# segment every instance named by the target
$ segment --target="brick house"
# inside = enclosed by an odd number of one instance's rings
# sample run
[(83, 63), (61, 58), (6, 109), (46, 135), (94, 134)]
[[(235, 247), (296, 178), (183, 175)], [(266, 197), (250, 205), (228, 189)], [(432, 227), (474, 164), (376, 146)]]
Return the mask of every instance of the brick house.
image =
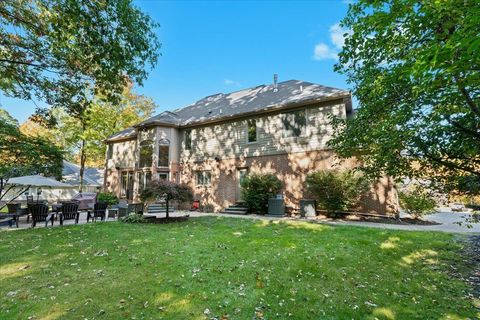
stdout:
[[(196, 198), (204, 205), (211, 204), (218, 212), (240, 200), (240, 180), (250, 172), (268, 172), (276, 174), (283, 183), (283, 193), (287, 205), (298, 208), (298, 201), (303, 197), (305, 176), (310, 172), (332, 168), (340, 162), (326, 145), (331, 133), (328, 116), (349, 117), (352, 113), (351, 95), (348, 91), (297, 80), (291, 80), (269, 85), (263, 85), (226, 94), (220, 93), (206, 97), (188, 106), (172, 111), (166, 111), (108, 138), (105, 174), (105, 189), (129, 200), (136, 200), (142, 188), (153, 179), (164, 179), (189, 184), (194, 191)], [(391, 179), (384, 178), (373, 186), (371, 193), (363, 202), (361, 210), (383, 214), (391, 214), (397, 210), (396, 192)], [(355, 160), (351, 159), (340, 163), (340, 168), (355, 166)]]

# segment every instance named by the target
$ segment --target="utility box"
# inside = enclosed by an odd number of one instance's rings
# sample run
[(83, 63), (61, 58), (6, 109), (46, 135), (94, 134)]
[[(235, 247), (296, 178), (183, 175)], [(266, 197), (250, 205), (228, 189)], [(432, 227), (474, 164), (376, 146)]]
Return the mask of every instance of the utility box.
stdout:
[(285, 216), (285, 210), (284, 199), (282, 198), (270, 198), (268, 202), (268, 216), (281, 217)]
[(315, 217), (316, 215), (316, 201), (312, 199), (301, 199), (300, 202), (300, 213), (301, 217)]

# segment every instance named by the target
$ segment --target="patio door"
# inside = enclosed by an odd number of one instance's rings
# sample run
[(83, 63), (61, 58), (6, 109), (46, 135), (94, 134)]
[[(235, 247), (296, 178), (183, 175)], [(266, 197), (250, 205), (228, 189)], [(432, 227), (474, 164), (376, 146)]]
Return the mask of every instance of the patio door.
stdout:
[(237, 168), (236, 183), (236, 201), (242, 201), (241, 192), (241, 182), (244, 180), (248, 173), (248, 169), (246, 168)]
[(123, 171), (121, 174), (121, 198), (125, 198), (128, 200), (133, 200), (134, 182), (134, 172), (132, 171)]

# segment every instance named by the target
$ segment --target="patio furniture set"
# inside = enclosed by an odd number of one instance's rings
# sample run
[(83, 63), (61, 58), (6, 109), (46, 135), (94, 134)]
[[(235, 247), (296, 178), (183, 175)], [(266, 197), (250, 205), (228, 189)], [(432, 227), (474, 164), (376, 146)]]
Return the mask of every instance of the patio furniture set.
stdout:
[[(84, 197), (81, 200), (75, 199), (58, 203), (49, 204), (45, 201), (38, 200), (34, 201), (31, 197), (27, 197), (27, 206), (22, 208), (22, 203), (18, 202), (7, 203), (8, 214), (0, 214), (0, 226), (7, 226), (12, 227), (14, 224), (18, 229), (20, 217), (25, 216), (28, 224), (31, 219), (31, 226), (34, 227), (40, 222), (44, 222), (47, 228), (49, 221), (52, 226), (55, 220), (59, 220), (60, 225), (63, 225), (64, 221), (69, 220), (74, 220), (78, 225), (80, 212), (86, 212), (87, 216), (87, 224), (90, 220), (95, 221), (99, 219), (103, 221), (109, 218), (120, 218), (132, 213), (143, 214), (144, 207), (144, 203), (139, 203), (121, 204), (109, 207), (107, 203), (101, 202), (96, 202), (96, 194), (95, 197)], [(85, 198), (93, 199), (93, 201), (85, 201)]]

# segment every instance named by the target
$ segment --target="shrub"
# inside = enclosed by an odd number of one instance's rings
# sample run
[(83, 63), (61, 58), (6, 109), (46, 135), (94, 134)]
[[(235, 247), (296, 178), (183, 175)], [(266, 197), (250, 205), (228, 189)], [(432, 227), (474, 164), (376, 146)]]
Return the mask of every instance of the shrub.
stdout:
[(370, 183), (363, 175), (352, 170), (339, 171), (335, 170), (326, 170), (324, 171), (319, 171), (309, 174), (306, 179), (307, 189), (310, 194), (316, 199), (320, 208), (326, 210), (328, 216), (336, 216), (343, 212), (356, 206), (362, 195), (369, 191)]
[(190, 187), (186, 185), (168, 181), (162, 180), (154, 180), (144, 189), (142, 191), (140, 195), (141, 200), (146, 202), (151, 201), (155, 201), (158, 199), (164, 199), (166, 203), (166, 217), (169, 218), (169, 205), (172, 200), (185, 201), (189, 201), (193, 200), (193, 193)]
[(119, 220), (125, 223), (143, 223), (147, 222), (143, 215), (139, 214), (132, 213), (128, 215), (121, 218)]
[(97, 194), (97, 202), (103, 202), (108, 204), (109, 205), (115, 205), (119, 203), (119, 200), (117, 196), (112, 193), (105, 192), (101, 192)]
[(426, 191), (418, 187), (408, 191), (399, 192), (399, 196), (400, 202), (401, 207), (415, 219), (424, 215), (432, 213), (435, 211), (436, 205), (435, 201), (430, 197)]
[(280, 190), (282, 186), (281, 182), (274, 174), (249, 174), (241, 183), (241, 187), (242, 197), (249, 212), (261, 214), (267, 214), (267, 209), (268, 199), (276, 195)]

